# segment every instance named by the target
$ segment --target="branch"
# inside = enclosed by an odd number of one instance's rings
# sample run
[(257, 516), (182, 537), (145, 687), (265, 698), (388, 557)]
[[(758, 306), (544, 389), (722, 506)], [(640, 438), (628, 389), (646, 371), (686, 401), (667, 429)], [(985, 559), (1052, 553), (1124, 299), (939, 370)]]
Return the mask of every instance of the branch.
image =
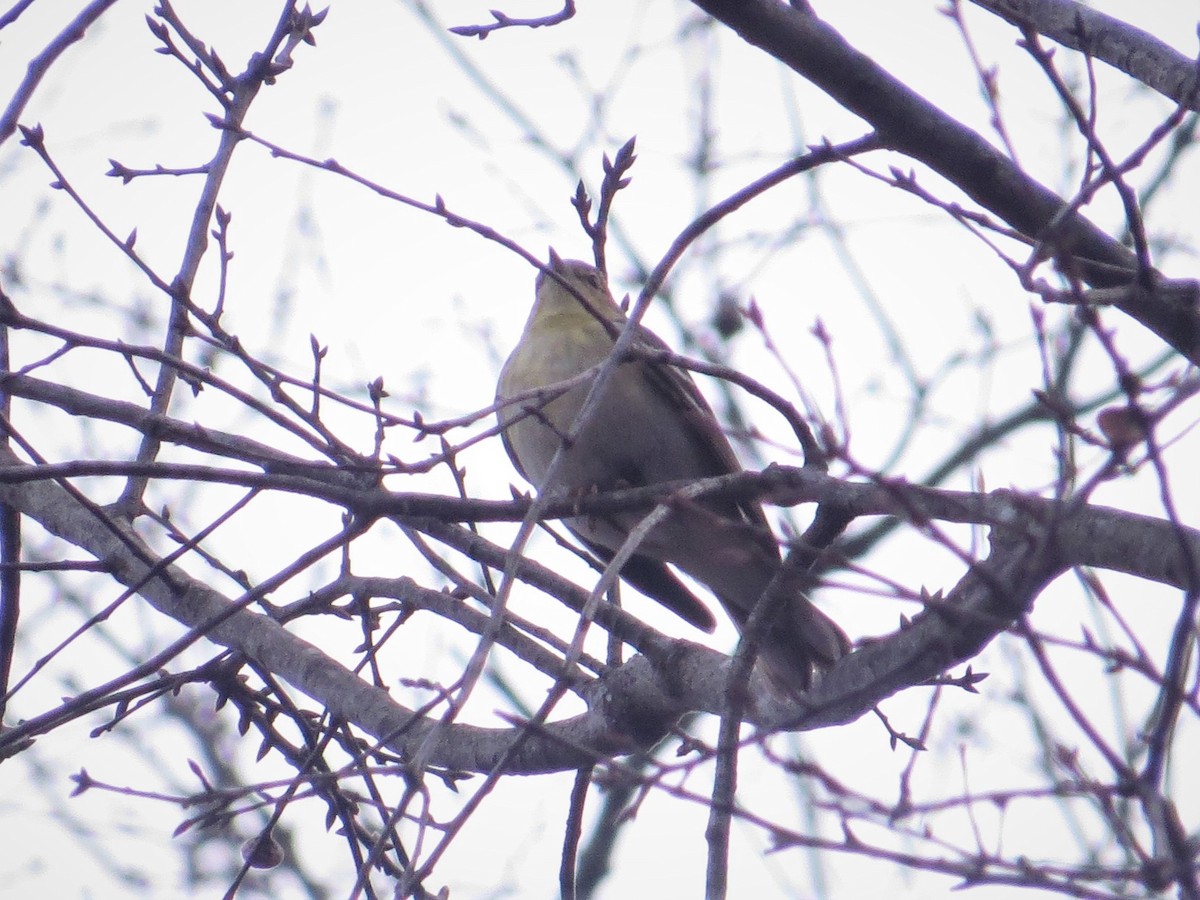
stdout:
[[(1071, 207), (1068, 202), (1029, 176), (981, 136), (943, 112), (845, 41), (836, 31), (808, 11), (771, 0), (694, 0), (695, 4), (829, 94), (834, 100), (872, 125), (888, 146), (924, 163), (1017, 230), (1043, 242), (1062, 268), (1096, 287), (1123, 285), (1140, 278), (1152, 288), (1158, 278), (1157, 272), (1138, 272), (1134, 255)], [(1151, 290), (1141, 297), (1132, 296), (1117, 306), (1195, 363), (1200, 361), (1200, 322), (1195, 301), (1180, 304)]]
[(0, 146), (11, 136), (23, 111), (41, 80), (59, 56), (72, 44), (82, 39), (89, 27), (94, 24), (117, 0), (93, 0), (69, 25), (56, 35), (43, 51), (29, 62), (25, 76), (0, 118)]
[(1074, 0), (970, 0), (976, 5), (993, 13), (1019, 28), (1029, 27), (1060, 44), (1103, 61), (1157, 91), (1180, 106), (1200, 112), (1200, 83), (1197, 76), (1197, 63), (1150, 34)]
[[(0, 485), (0, 502), (9, 503), (59, 537), (103, 560), (120, 583), (133, 587), (156, 609), (218, 644), (237, 651), (284, 678), (335, 715), (352, 722), (402, 756), (454, 771), (490, 771), (503, 758), (506, 772), (527, 773), (575, 769), (604, 757), (650, 747), (688, 709), (720, 713), (730, 660), (713, 650), (664, 638), (642, 643), (648, 653), (606, 672), (586, 714), (533, 729), (446, 725), (395, 703), (385, 690), (367, 683), (268, 616), (255, 613), (156, 557), (125, 524), (99, 518), (53, 480), (23, 480)], [(785, 500), (796, 499), (806, 481), (812, 494), (845, 491), (838, 502), (862, 510), (903, 509), (917, 518), (932, 511), (962, 521), (996, 518), (990, 557), (972, 566), (948, 596), (927, 598), (927, 609), (897, 633), (856, 651), (832, 668), (818, 686), (797, 703), (783, 703), (759, 685), (744, 720), (763, 728), (810, 729), (849, 722), (899, 690), (924, 682), (972, 656), (1026, 610), (1043, 587), (1071, 563), (1087, 563), (1096, 546), (1107, 547), (1097, 562), (1114, 567), (1114, 542), (1129, 542), (1133, 524), (1141, 521), (1141, 538), (1156, 548), (1139, 554), (1133, 547), (1123, 570), (1160, 568), (1162, 578), (1179, 577), (1180, 563), (1161, 556), (1179, 543), (1154, 537), (1160, 525), (1149, 519), (1005, 494), (970, 496), (905, 486), (849, 485), (803, 470), (773, 469), (757, 477)], [(33, 719), (5, 734), (6, 741), (37, 733), (54, 723)], [(1200, 560), (1200, 536), (1190, 530), (1184, 538)], [(0, 457), (10, 471), (24, 465), (9, 453)], [(519, 517), (521, 504), (513, 503), (511, 513)]]

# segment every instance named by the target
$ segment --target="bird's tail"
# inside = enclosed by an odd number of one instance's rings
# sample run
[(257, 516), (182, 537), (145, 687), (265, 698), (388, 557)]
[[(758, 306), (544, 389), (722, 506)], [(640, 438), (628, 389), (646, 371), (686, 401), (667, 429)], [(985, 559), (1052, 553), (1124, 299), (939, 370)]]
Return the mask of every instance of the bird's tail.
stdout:
[(828, 616), (820, 610), (801, 591), (796, 591), (782, 606), (775, 618), (758, 638), (758, 657), (759, 665), (772, 687), (785, 696), (794, 697), (812, 687), (813, 679), (850, 651), (851, 643), (840, 627)]

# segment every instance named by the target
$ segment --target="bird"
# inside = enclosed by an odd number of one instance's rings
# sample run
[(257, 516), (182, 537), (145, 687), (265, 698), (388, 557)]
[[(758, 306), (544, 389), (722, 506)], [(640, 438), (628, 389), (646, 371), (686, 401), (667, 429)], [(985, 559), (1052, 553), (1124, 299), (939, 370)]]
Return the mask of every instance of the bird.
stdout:
[[(549, 265), (538, 273), (533, 304), (520, 339), (502, 367), (497, 386), (497, 415), (505, 448), (518, 473), (541, 493), (579, 497), (595, 492), (720, 476), (743, 470), (715, 415), (691, 376), (684, 369), (641, 356), (624, 359), (607, 379), (585, 420), (577, 422), (590, 390), (628, 320), (610, 292), (604, 271), (580, 260), (563, 260), (551, 249)], [(671, 566), (708, 588), (740, 630), (782, 564), (781, 552), (759, 502), (704, 496), (672, 503), (670, 513), (646, 535), (620, 573), (623, 580), (699, 629), (711, 632), (717, 622), (707, 606), (683, 583)], [(840, 627), (791, 584), (786, 598), (758, 638), (758, 662), (773, 689), (784, 696), (797, 697), (811, 686), (814, 673), (824, 670), (850, 650), (850, 642)], [(646, 511), (580, 514), (564, 520), (571, 533), (607, 565)], [(644, 326), (635, 324), (635, 347), (653, 351), (670, 350), (665, 342)], [(545, 479), (561, 447), (562, 453), (549, 484)], [(572, 381), (565, 391), (554, 387)]]

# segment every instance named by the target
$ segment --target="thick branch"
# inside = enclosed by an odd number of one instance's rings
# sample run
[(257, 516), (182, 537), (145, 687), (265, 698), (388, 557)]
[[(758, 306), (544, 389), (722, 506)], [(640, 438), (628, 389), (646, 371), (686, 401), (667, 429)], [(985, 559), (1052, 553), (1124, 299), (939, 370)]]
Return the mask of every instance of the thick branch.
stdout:
[(1018, 27), (1027, 26), (1062, 45), (1095, 57), (1159, 92), (1177, 104), (1200, 112), (1196, 61), (1185, 56), (1150, 34), (1074, 0), (971, 0), (974, 4), (995, 14)]
[[(889, 146), (925, 164), (1022, 233), (1044, 242), (1067, 271), (1079, 274), (1087, 283), (1098, 287), (1130, 284), (1138, 275), (1132, 253), (1077, 212), (1068, 210), (1068, 202), (1029, 176), (978, 134), (933, 105), (846, 42), (835, 30), (806, 10), (771, 0), (694, 0), (695, 4), (733, 29), (744, 39), (789, 66), (874, 127)], [(1190, 359), (1200, 363), (1200, 325), (1194, 297), (1185, 303), (1153, 291), (1134, 291), (1116, 305)]]

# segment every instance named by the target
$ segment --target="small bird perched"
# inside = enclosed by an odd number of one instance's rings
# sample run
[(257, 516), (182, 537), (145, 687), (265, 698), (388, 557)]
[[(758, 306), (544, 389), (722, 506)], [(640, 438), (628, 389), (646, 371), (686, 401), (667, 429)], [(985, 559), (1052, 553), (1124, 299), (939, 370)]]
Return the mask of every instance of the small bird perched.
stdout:
[[(551, 483), (543, 483), (559, 448), (575, 426), (594, 380), (628, 320), (610, 294), (604, 273), (585, 262), (560, 259), (552, 250), (549, 268), (558, 278), (541, 271), (536, 279), (536, 297), (522, 336), (503, 367), (497, 387), (497, 400), (524, 399), (498, 408), (504, 446), (520, 474), (542, 492), (574, 494), (720, 476), (741, 470), (733, 450), (696, 385), (684, 370), (644, 359), (627, 359), (612, 373), (573, 442), (565, 448)], [(710, 588), (740, 629), (781, 565), (781, 551), (757, 502), (702, 498), (674, 503), (671, 513), (646, 536), (620, 574), (624, 580), (695, 626), (710, 632), (716, 624), (710, 612), (665, 564), (669, 563)], [(759, 640), (759, 660), (773, 685), (787, 695), (808, 688), (814, 667), (823, 669), (850, 649), (843, 631), (796, 588)], [(570, 531), (603, 561), (610, 561), (646, 513), (634, 511), (602, 515), (586, 514), (565, 520)], [(668, 347), (648, 329), (636, 325), (635, 345), (657, 351)], [(552, 387), (592, 369), (592, 375), (559, 395)]]

